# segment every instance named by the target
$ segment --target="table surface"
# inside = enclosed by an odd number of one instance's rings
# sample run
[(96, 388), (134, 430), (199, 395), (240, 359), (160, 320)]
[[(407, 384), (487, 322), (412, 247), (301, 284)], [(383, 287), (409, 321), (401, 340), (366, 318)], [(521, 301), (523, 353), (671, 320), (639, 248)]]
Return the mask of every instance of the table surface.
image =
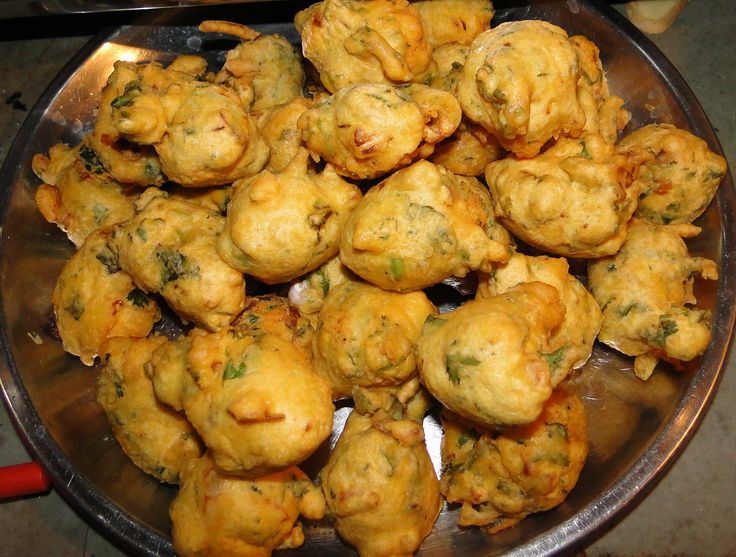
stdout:
[[(723, 557), (736, 555), (736, 530), (733, 526), (733, 514), (736, 510), (736, 412), (736, 358), (733, 347), (718, 392), (701, 426), (676, 463), (646, 498), (625, 517), (585, 550), (587, 556), (704, 556)], [(736, 4), (731, 0), (693, 0), (665, 33), (651, 37), (687, 81), (702, 104), (721, 142), (733, 174), (736, 164), (736, 45), (732, 35), (736, 22)], [(0, 21), (0, 96), (5, 102), (0, 104), (0, 163), (4, 160), (12, 141), (32, 106), (54, 76), (103, 24), (114, 24), (129, 16), (108, 15), (60, 19), (48, 18)], [(0, 555), (17, 557), (47, 555), (53, 556), (118, 557), (124, 554), (92, 528), (70, 508), (55, 491), (45, 495), (0, 502)], [(0, 466), (24, 462), (29, 458), (8, 417), (4, 405), (0, 404)]]

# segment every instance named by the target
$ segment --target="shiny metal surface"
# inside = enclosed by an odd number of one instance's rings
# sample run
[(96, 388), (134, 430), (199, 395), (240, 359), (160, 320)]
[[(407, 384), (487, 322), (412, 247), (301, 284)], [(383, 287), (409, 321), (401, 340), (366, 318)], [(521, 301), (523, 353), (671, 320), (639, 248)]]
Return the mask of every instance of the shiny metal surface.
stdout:
[(134, 10), (145, 10), (163, 8), (178, 8), (203, 5), (222, 4), (251, 3), (264, 0), (0, 0), (0, 19), (8, 18), (31, 17), (49, 15), (72, 14), (80, 14), (100, 12), (110, 12)]
[[(74, 143), (90, 126), (97, 95), (115, 59), (170, 58), (174, 53), (200, 52), (216, 65), (229, 44), (216, 37), (206, 38), (184, 23), (188, 10), (152, 24), (120, 28), (102, 36), (79, 53), (33, 109), (10, 152), (1, 173), (0, 306), (1, 339), (5, 362), (0, 365), (0, 376), (9, 410), (37, 459), (47, 467), (58, 490), (91, 521), (110, 533), (128, 552), (144, 555), (171, 555), (167, 506), (174, 492), (137, 470), (120, 451), (94, 398), (95, 372), (63, 353), (48, 329), (51, 288), (72, 247), (61, 233), (41, 219), (32, 201), (37, 181), (30, 169), (30, 157), (60, 140)], [(516, 527), (493, 536), (457, 528), (454, 509), (445, 509), (419, 555), (543, 555), (574, 550), (642, 495), (673, 460), (699, 423), (716, 387), (734, 327), (735, 226), (736, 202), (731, 177), (727, 174), (715, 202), (700, 221), (704, 234), (690, 242), (691, 251), (720, 261), (718, 284), (698, 284), (700, 300), (713, 310), (714, 328), (713, 342), (703, 359), (684, 373), (659, 371), (646, 384), (633, 377), (630, 361), (599, 346), (585, 369), (570, 383), (584, 398), (589, 415), (592, 451), (578, 485), (564, 504), (550, 512), (531, 517)], [(689, 129), (720, 150), (710, 125), (686, 84), (646, 38), (605, 5), (569, 0), (502, 9), (496, 21), (534, 17), (551, 21), (574, 33), (584, 33), (600, 46), (613, 91), (627, 99), (627, 107), (635, 113), (632, 128), (651, 121), (668, 121)], [(307, 544), (294, 554), (321, 556), (351, 553), (326, 523), (307, 526)], [(431, 418), (426, 421), (429, 448), (437, 457), (440, 430)], [(289, 29), (289, 38), (297, 39), (289, 24), (266, 26), (266, 32)], [(309, 462), (314, 472), (326, 456), (324, 450)], [(248, 22), (246, 7), (240, 20)]]

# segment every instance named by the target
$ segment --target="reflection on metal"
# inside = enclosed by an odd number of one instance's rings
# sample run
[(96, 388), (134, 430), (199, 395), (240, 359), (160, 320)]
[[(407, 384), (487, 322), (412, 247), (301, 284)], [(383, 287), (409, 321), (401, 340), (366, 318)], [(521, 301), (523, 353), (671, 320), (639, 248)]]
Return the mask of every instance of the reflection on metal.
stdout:
[[(74, 143), (90, 130), (98, 96), (115, 60), (171, 59), (174, 53), (200, 53), (215, 67), (222, 63), (222, 38), (204, 36), (193, 27), (136, 25), (123, 27), (98, 39), (79, 53), (66, 72), (58, 76), (30, 114), (11, 149), (0, 175), (0, 345), (0, 379), (9, 410), (34, 457), (47, 468), (58, 491), (91, 522), (109, 533), (129, 554), (173, 556), (169, 535), (168, 505), (175, 492), (135, 468), (119, 448), (95, 399), (96, 373), (64, 353), (49, 331), (50, 293), (62, 266), (74, 250), (63, 234), (43, 220), (32, 201), (37, 181), (29, 166), (32, 156), (59, 141)], [(584, 400), (590, 418), (591, 454), (579, 482), (565, 503), (552, 511), (532, 516), (510, 529), (490, 537), (477, 529), (458, 529), (455, 509), (445, 508), (420, 554), (427, 556), (549, 555), (578, 548), (642, 495), (674, 459), (701, 420), (715, 390), (726, 357), (736, 314), (736, 220), (724, 216), (736, 214), (736, 193), (729, 173), (719, 189), (717, 200), (698, 222), (704, 231), (691, 244), (697, 254), (720, 261), (718, 287), (708, 280), (698, 286), (698, 299), (713, 311), (713, 342), (701, 360), (681, 374), (662, 368), (645, 384), (633, 376), (630, 360), (599, 345), (587, 365), (568, 383)], [(652, 121), (646, 106), (656, 90), (658, 118), (691, 130), (721, 153), (715, 134), (691, 91), (661, 53), (623, 17), (603, 3), (577, 0), (575, 15), (566, 0), (551, 0), (499, 11), (496, 21), (531, 17), (549, 20), (570, 32), (592, 36), (604, 54), (611, 90), (624, 97), (633, 114), (632, 129)], [(325, 521), (305, 526), (307, 542), (297, 554), (324, 557), (345, 555), (347, 548)], [(439, 427), (429, 418), (427, 435), (434, 462), (438, 465)], [(313, 476), (326, 457), (326, 445), (303, 466)], [(262, 28), (297, 40), (292, 24), (283, 23)], [(26, 332), (35, 331), (44, 342), (37, 344)], [(338, 411), (338, 429), (348, 410)], [(283, 21), (290, 21), (290, 14), (279, 14)]]

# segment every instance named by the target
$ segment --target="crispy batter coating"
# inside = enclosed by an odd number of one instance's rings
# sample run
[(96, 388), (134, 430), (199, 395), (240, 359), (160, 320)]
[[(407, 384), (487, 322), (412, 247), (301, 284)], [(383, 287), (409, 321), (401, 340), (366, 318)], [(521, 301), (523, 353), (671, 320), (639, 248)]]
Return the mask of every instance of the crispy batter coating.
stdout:
[(396, 88), (386, 85), (365, 83), (344, 88), (305, 111), (298, 121), (304, 143), (313, 155), (333, 163), (339, 173), (357, 179), (374, 178), (406, 165), (419, 156), (430, 154), (433, 145), (452, 134), (459, 124), (461, 117), (460, 106), (451, 94), (419, 84), (413, 84)]
[(563, 321), (565, 310), (555, 287), (539, 282), (521, 284), (494, 297), (471, 300), (449, 314), (431, 317), (426, 321), (417, 345), (417, 363), (422, 381), (432, 394), (448, 409), (480, 425), (488, 427), (511, 426), (531, 423), (538, 417), (551, 392), (550, 340), (554, 331)]
[(469, 45), (476, 36), (490, 27), (490, 22), (494, 14), (493, 6), (491, 0), (422, 0), (411, 4), (418, 10), (426, 36), (426, 40), (433, 49), (448, 43), (455, 43), (465, 45)]
[(145, 145), (153, 145), (160, 158), (161, 167), (168, 178), (183, 186), (198, 187), (228, 184), (238, 179), (255, 174), (265, 166), (269, 154), (268, 147), (259, 134), (255, 118), (246, 111), (236, 93), (231, 89), (215, 84), (192, 80), (170, 84), (165, 90), (143, 86), (139, 88), (132, 87), (124, 96), (126, 101), (113, 101), (112, 124), (130, 142)]
[(230, 198), (232, 188), (228, 186), (205, 188), (192, 188), (178, 187), (172, 184), (168, 184), (166, 190), (160, 189), (148, 188), (141, 197), (137, 203), (139, 210), (147, 204), (146, 196), (148, 195), (152, 197), (161, 196), (165, 191), (170, 198), (182, 200), (199, 205), (212, 212), (225, 215)]
[(164, 342), (153, 350), (150, 358), (144, 365), (145, 372), (150, 379), (156, 399), (178, 411), (183, 411), (183, 405), (182, 400), (187, 362), (187, 355), (191, 345), (192, 338), (196, 335), (204, 335), (206, 331), (195, 328), (186, 335), (182, 335), (172, 341)]
[(132, 219), (116, 226), (112, 232), (111, 246), (119, 258), (120, 266), (132, 276), (141, 289), (147, 292), (159, 292), (180, 317), (211, 330), (223, 328), (243, 309), (245, 302), (245, 284), (242, 274), (225, 263), (217, 254), (215, 245), (224, 223), (224, 218), (196, 204), (168, 197), (155, 197)]
[(300, 314), (309, 318), (316, 317), (319, 313), (326, 297), (331, 290), (343, 282), (359, 280), (348, 268), (344, 266), (338, 257), (334, 257), (309, 274), (300, 281), (290, 286), (288, 293), (289, 304), (298, 309)]
[(637, 181), (642, 190), (635, 215), (654, 223), (664, 224), (688, 223), (693, 221), (703, 213), (714, 197), (727, 167), (726, 159), (709, 150), (707, 143), (689, 132), (667, 124), (650, 124), (631, 133), (619, 144), (618, 151), (627, 152), (644, 149), (649, 157), (640, 167)]
[(334, 517), (336, 530), (346, 541), (355, 547), (361, 557), (410, 557), (431, 530), (442, 506), (437, 478), (424, 442), (424, 433), (420, 423), (407, 419), (373, 418), (354, 412), (350, 416), (325, 468), (319, 474), (329, 513)]
[(570, 370), (581, 367), (589, 358), (597, 335), (602, 323), (602, 313), (596, 301), (579, 280), (570, 274), (568, 262), (563, 258), (554, 258), (546, 256), (531, 256), (515, 253), (507, 263), (497, 266), (492, 273), (481, 277), (479, 281), (477, 296), (487, 298), (505, 292), (519, 284), (535, 281), (540, 281), (555, 287), (560, 295), (560, 300), (565, 308), (565, 314), (562, 322), (554, 332), (548, 343), (553, 352), (545, 356), (550, 369), (553, 389), (569, 374)]
[(200, 458), (189, 461), (184, 468), (180, 490), (170, 507), (173, 543), (177, 555), (184, 557), (269, 557), (275, 549), (297, 548), (303, 544), (304, 536), (299, 518), (300, 514), (309, 519), (321, 519), (325, 513), (325, 502), (321, 493), (298, 467), (294, 467), (252, 480), (224, 474), (218, 471), (208, 452)]
[(155, 397), (152, 384), (143, 367), (154, 351), (168, 341), (164, 336), (154, 336), (142, 339), (123, 338), (119, 337), (108, 339), (100, 349), (103, 363), (97, 386), (97, 400), (104, 409), (114, 433), (124, 451), (138, 467), (165, 483), (178, 483), (182, 468), (188, 460), (198, 458), (202, 452), (202, 447), (196, 433), (183, 414), (176, 412), (160, 403)]
[(368, 191), (349, 219), (340, 241), (340, 257), (343, 263), (359, 276), (384, 289), (401, 291), (416, 290), (435, 284), (451, 276), (464, 276), (469, 270), (480, 269), (490, 270), (491, 263), (506, 260), (510, 254), (510, 238), (505, 230), (495, 222), (488, 192), (476, 179), (458, 176), (443, 168), (426, 161), (420, 161), (395, 173)]
[(55, 145), (50, 148), (48, 157), (39, 153), (33, 157), (32, 166), (35, 174), (45, 182), (36, 189), (35, 202), (40, 212), (48, 222), (55, 223), (78, 248), (93, 230), (129, 219), (134, 215), (134, 199), (137, 194), (116, 181), (105, 171), (88, 145), (83, 142), (73, 148), (61, 143)]
[(325, 88), (333, 94), (342, 88), (359, 83), (375, 83), (388, 84), (414, 81), (429, 67), (431, 48), (426, 40), (418, 10), (405, 0), (324, 0), (298, 12), (295, 18), (295, 24), (301, 36), (303, 55), (314, 65)]
[[(104, 168), (117, 180), (125, 184), (146, 185), (161, 185), (165, 180), (158, 155), (149, 145), (135, 145), (128, 141), (119, 125), (120, 113), (130, 111), (134, 96), (144, 90), (164, 92), (174, 85), (192, 81), (206, 69), (206, 61), (200, 57), (183, 56), (178, 58), (167, 68), (156, 62), (148, 62), (143, 64), (121, 61), (116, 62), (101, 95), (99, 107), (94, 129), (88, 140), (90, 146)], [(160, 103), (142, 102), (135, 110), (138, 125), (137, 136), (142, 137), (146, 135), (160, 136), (163, 132), (163, 108)]]
[(250, 297), (243, 312), (238, 317), (233, 324), (233, 328), (240, 334), (256, 334), (260, 331), (275, 335), (290, 343), (297, 349), (307, 362), (312, 362), (312, 341), (314, 329), (310, 321), (301, 315), (298, 310), (290, 305), (288, 299), (274, 294), (263, 295)]
[(512, 156), (490, 164), (485, 174), (498, 218), (513, 234), (529, 244), (551, 253), (571, 257), (598, 257), (615, 253), (624, 241), (628, 222), (635, 209), (639, 190), (634, 178), (639, 159), (633, 154), (616, 153), (613, 147), (596, 134), (579, 139), (562, 139), (545, 152), (532, 159), (522, 159)]
[(579, 67), (576, 53), (564, 30), (544, 21), (530, 20), (503, 23), (477, 36), (472, 43), (458, 88), (458, 97), (465, 115), (495, 135), (503, 147), (521, 157), (534, 157), (548, 140), (564, 135), (577, 136), (585, 125), (585, 115), (577, 97), (577, 83), (579, 76)]
[(531, 424), (497, 433), (479, 430), (446, 411), (441, 415), (444, 434), (442, 443), (443, 471), (440, 489), (450, 503), (462, 503), (458, 521), (461, 526), (479, 525), (491, 534), (514, 525), (529, 514), (548, 510), (560, 504), (575, 486), (588, 454), (588, 440), (584, 408), (579, 398), (562, 390), (556, 390), (546, 403), (540, 416)]
[(618, 97), (610, 95), (608, 84), (602, 64), (598, 47), (591, 41), (582, 35), (574, 35), (569, 40), (576, 52), (580, 68), (580, 77), (578, 81), (578, 98), (585, 112), (586, 120), (584, 130), (586, 134), (599, 134), (606, 141), (611, 144), (615, 144), (618, 137), (618, 132), (624, 128), (631, 118), (631, 114), (623, 108), (624, 100)]
[(716, 280), (718, 276), (715, 262), (701, 257), (691, 257), (683, 239), (697, 235), (701, 230), (690, 224), (660, 225), (633, 218), (625, 243), (616, 255), (591, 262), (588, 269), (589, 288), (603, 310), (603, 323), (598, 337), (600, 341), (627, 355), (635, 356), (635, 373), (643, 379), (648, 379), (660, 358), (674, 362), (691, 360), (704, 352), (711, 338), (710, 312), (692, 307), (697, 301), (693, 292), (693, 277), (699, 273), (704, 279)]
[[(481, 176), (488, 164), (503, 157), (504, 152), (495, 136), (482, 127), (463, 116), (457, 129), (450, 137), (436, 145), (434, 151), (427, 160), (443, 166), (456, 174), (467, 176)], [(425, 82), (431, 87), (443, 90), (456, 96), (457, 84), (462, 76), (463, 66), (467, 57), (468, 46), (457, 43), (448, 43), (433, 49), (432, 56), (435, 67)]]
[(246, 110), (251, 111), (262, 111), (287, 103), (301, 96), (305, 79), (300, 57), (286, 38), (278, 34), (262, 35), (252, 30), (242, 32), (248, 27), (238, 25), (236, 29), (231, 29), (226, 25), (207, 26), (207, 21), (200, 25), (200, 30), (210, 30), (234, 34), (243, 38), (243, 42), (226, 53), (225, 61), (221, 70), (209, 78), (215, 83), (226, 85), (236, 92)]
[(304, 148), (297, 123), (300, 117), (307, 109), (313, 105), (313, 101), (303, 98), (297, 98), (287, 104), (266, 111), (258, 121), (258, 128), (263, 138), (269, 147), (270, 155), (265, 170), (275, 173), (282, 172), (288, 165), (300, 152)]
[(218, 253), (228, 264), (269, 284), (287, 282), (312, 270), (337, 254), (339, 247), (339, 239), (350, 212), (362, 198), (358, 187), (343, 180), (329, 164), (320, 174), (309, 170), (307, 152), (301, 152), (281, 174), (264, 171), (250, 179), (236, 184), (229, 207), (223, 231), (218, 240), (217, 247)]
[(255, 477), (303, 462), (332, 432), (333, 408), (330, 385), (313, 372), (300, 351), (289, 342), (260, 330), (251, 334), (236, 328), (194, 337), (187, 358), (187, 368), (182, 399), (185, 412), (209, 449), (218, 467), (225, 472)]
[(157, 304), (138, 288), (129, 275), (121, 269), (114, 254), (107, 245), (111, 230), (102, 228), (92, 232), (84, 243), (65, 265), (57, 281), (52, 294), (52, 303), (57, 327), (65, 351), (78, 356), (85, 365), (92, 365), (104, 340), (113, 337), (141, 338), (147, 336), (154, 324), (161, 317)]
[(338, 285), (328, 292), (321, 309), (313, 342), (314, 370), (331, 382), (334, 396), (350, 396), (354, 385), (369, 387), (396, 386), (404, 382), (416, 374), (414, 348), (426, 318), (437, 311), (422, 291), (403, 293), (385, 291), (373, 285), (361, 282), (350, 281)]

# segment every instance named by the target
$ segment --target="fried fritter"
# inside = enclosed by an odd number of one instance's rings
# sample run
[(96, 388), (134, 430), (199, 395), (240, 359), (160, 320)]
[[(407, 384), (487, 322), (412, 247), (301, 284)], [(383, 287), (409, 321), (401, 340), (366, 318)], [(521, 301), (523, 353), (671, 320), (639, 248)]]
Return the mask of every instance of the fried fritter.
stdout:
[(520, 159), (513, 156), (492, 163), (486, 168), (485, 176), (499, 221), (515, 235), (527, 243), (553, 254), (580, 258), (599, 257), (616, 253), (624, 240), (629, 220), (635, 210), (639, 189), (634, 179), (639, 160), (634, 154), (620, 154), (598, 135), (590, 135), (580, 139), (561, 139), (555, 145), (533, 159)]
[(228, 264), (269, 284), (288, 282), (314, 269), (338, 253), (339, 239), (350, 212), (361, 200), (361, 192), (357, 187), (343, 180), (329, 164), (320, 174), (309, 170), (307, 152), (301, 152), (282, 173), (263, 172), (235, 185), (223, 231), (217, 242), (218, 253)]
[(548, 510), (560, 504), (575, 486), (588, 454), (588, 441), (585, 413), (580, 399), (562, 390), (556, 390), (545, 404), (541, 415), (529, 425), (506, 430), (500, 433), (480, 430), (445, 411), (442, 416), (444, 435), (442, 443), (443, 471), (441, 489), (449, 503), (462, 503), (458, 521), (461, 526), (481, 526), (491, 534), (514, 525), (529, 514)]
[(91, 233), (79, 249), (64, 266), (53, 290), (52, 301), (56, 325), (63, 344), (64, 350), (79, 357), (85, 365), (92, 365), (104, 340), (113, 337), (124, 337), (139, 338), (146, 337), (160, 317), (159, 308), (133, 281), (130, 275), (121, 270), (115, 255), (108, 247), (108, 240), (111, 235), (110, 229), (102, 228)]
[(327, 294), (320, 312), (313, 343), (314, 369), (331, 382), (334, 396), (350, 396), (354, 386), (371, 387), (396, 386), (416, 375), (414, 348), (426, 318), (437, 311), (422, 291), (405, 293), (389, 292), (367, 283), (351, 281), (336, 286)]
[[(151, 185), (161, 185), (165, 180), (158, 155), (150, 145), (151, 141), (145, 141), (146, 145), (135, 145), (127, 140), (119, 125), (121, 113), (129, 111), (135, 97), (143, 89), (160, 92), (167, 91), (171, 86), (194, 81), (206, 68), (206, 60), (195, 56), (183, 56), (178, 58), (167, 68), (156, 62), (140, 64), (122, 61), (115, 62), (113, 69), (101, 94), (100, 103), (93, 133), (89, 137), (89, 144), (102, 165), (115, 179), (122, 183), (146, 186)], [(165, 120), (161, 103), (141, 102), (135, 111), (137, 124), (136, 137), (160, 137)]]
[(616, 143), (618, 136), (618, 132), (624, 128), (631, 118), (631, 114), (623, 108), (624, 100), (610, 94), (605, 72), (603, 68), (598, 47), (591, 41), (582, 35), (575, 35), (569, 39), (576, 52), (580, 68), (580, 77), (578, 81), (578, 97), (586, 116), (586, 120), (584, 130), (586, 134), (599, 134), (604, 140), (612, 145)]
[(200, 26), (200, 30), (233, 33), (242, 38), (243, 42), (226, 53), (224, 65), (220, 71), (209, 77), (214, 83), (226, 85), (236, 92), (247, 111), (261, 111), (285, 104), (301, 96), (305, 78), (299, 55), (285, 37), (278, 34), (263, 35), (237, 23), (234, 30), (223, 22), (204, 21)]
[(476, 36), (490, 27), (490, 22), (494, 14), (493, 6), (491, 0), (422, 0), (411, 3), (419, 12), (427, 41), (433, 49), (448, 43), (453, 43), (469, 45)]
[(218, 467), (225, 472), (251, 477), (255, 477), (301, 463), (328, 437), (332, 429), (334, 407), (328, 382), (314, 373), (301, 352), (289, 342), (262, 330), (250, 332), (233, 328), (192, 338), (188, 354), (182, 401), (187, 416), (209, 449)]
[(220, 473), (208, 452), (200, 458), (189, 461), (183, 471), (180, 490), (170, 507), (173, 543), (177, 555), (184, 557), (268, 557), (276, 549), (296, 548), (303, 544), (304, 536), (299, 518), (300, 514), (309, 519), (321, 519), (325, 511), (325, 502), (321, 493), (298, 467), (294, 467), (252, 480)]
[(426, 321), (417, 345), (416, 355), (421, 381), (445, 407), (477, 424), (488, 427), (511, 426), (531, 423), (538, 417), (545, 402), (552, 392), (550, 354), (553, 350), (549, 343), (554, 331), (563, 321), (565, 310), (555, 287), (539, 282), (528, 282), (490, 298), (477, 298), (446, 314), (431, 317)]
[(567, 261), (563, 258), (555, 258), (544, 256), (533, 257), (518, 253), (511, 257), (507, 263), (496, 266), (491, 274), (481, 275), (476, 296), (486, 298), (500, 294), (519, 284), (535, 281), (540, 281), (555, 287), (565, 308), (565, 315), (563, 320), (548, 342), (552, 352), (544, 356), (550, 368), (552, 387), (556, 387), (568, 374), (570, 370), (581, 367), (589, 358), (602, 321), (602, 313), (596, 301), (579, 280), (570, 274)]
[(243, 309), (245, 302), (245, 283), (242, 274), (228, 265), (216, 254), (215, 243), (224, 225), (224, 218), (194, 203), (166, 197), (154, 197), (133, 219), (115, 226), (110, 243), (119, 259), (120, 267), (130, 274), (141, 289), (147, 292), (159, 292), (180, 317), (211, 330), (223, 328)]
[(124, 186), (116, 181), (105, 171), (88, 145), (83, 142), (72, 149), (61, 142), (50, 148), (48, 157), (37, 153), (33, 158), (32, 164), (35, 174), (45, 182), (36, 189), (35, 199), (37, 207), (46, 220), (56, 224), (78, 248), (93, 230), (127, 220), (134, 215), (134, 200), (138, 192)]
[(431, 50), (425, 36), (418, 10), (405, 0), (324, 0), (298, 12), (295, 18), (295, 25), (301, 37), (303, 55), (314, 65), (325, 88), (332, 93), (348, 86), (360, 83), (375, 83), (386, 84), (411, 82), (417, 80), (429, 66)]
[(633, 218), (624, 244), (616, 255), (592, 261), (588, 268), (589, 288), (603, 310), (603, 323), (598, 337), (600, 341), (627, 355), (635, 356), (635, 373), (643, 379), (648, 379), (661, 357), (674, 363), (691, 360), (704, 352), (711, 338), (710, 312), (692, 307), (697, 301), (693, 292), (693, 277), (699, 273), (704, 279), (716, 280), (718, 276), (715, 262), (701, 257), (691, 257), (683, 239), (697, 235), (701, 230), (690, 224), (660, 225)]
[(302, 280), (290, 286), (288, 294), (289, 303), (299, 310), (300, 314), (316, 321), (318, 315), (325, 299), (329, 292), (338, 285), (344, 282), (359, 280), (348, 268), (344, 266), (338, 257), (334, 257), (309, 274)]
[(623, 153), (644, 149), (649, 158), (640, 165), (637, 182), (642, 189), (635, 216), (659, 224), (691, 223), (704, 212), (714, 197), (727, 167), (725, 159), (710, 150), (706, 142), (690, 133), (668, 124), (650, 124), (631, 133), (617, 147)]
[(319, 474), (329, 513), (334, 517), (336, 530), (346, 541), (355, 547), (361, 557), (410, 557), (430, 532), (442, 506), (437, 478), (424, 442), (424, 433), (421, 425), (413, 420), (368, 417), (353, 411), (348, 419), (344, 429), (326, 465)]
[(182, 469), (188, 460), (198, 458), (203, 451), (197, 435), (185, 416), (160, 403), (155, 397), (152, 384), (143, 367), (154, 351), (168, 341), (164, 336), (154, 336), (142, 339), (123, 338), (119, 337), (108, 339), (99, 350), (102, 355), (102, 367), (97, 386), (97, 400), (104, 409), (115, 436), (125, 452), (138, 467), (165, 483), (178, 483)]
[(426, 161), (420, 161), (393, 174), (378, 185), (370, 189), (350, 216), (340, 241), (340, 258), (347, 267), (366, 280), (384, 289), (401, 291), (416, 290), (438, 283), (450, 276), (464, 276), (469, 270), (482, 269), (490, 270), (492, 262), (505, 261), (509, 256), (511, 239), (506, 231), (495, 222), (488, 192), (476, 179), (458, 176), (443, 168)]
[(288, 165), (300, 152), (304, 148), (297, 122), (302, 114), (313, 105), (313, 101), (302, 98), (297, 98), (289, 103), (266, 111), (258, 121), (258, 128), (264, 140), (270, 148), (270, 155), (265, 170), (275, 173), (284, 171)]
[(451, 94), (422, 85), (416, 84), (395, 88), (387, 85), (365, 83), (347, 87), (306, 110), (297, 122), (305, 145), (313, 155), (331, 162), (339, 173), (357, 179), (374, 178), (411, 163), (414, 158), (431, 153), (433, 145), (452, 134), (460, 122), (461, 112), (459, 105)]
[(578, 136), (585, 123), (585, 115), (577, 96), (577, 84), (580, 74), (576, 53), (564, 30), (545, 21), (530, 20), (503, 23), (477, 36), (471, 44), (458, 87), (458, 97), (465, 115), (496, 136), (502, 146), (520, 157), (534, 157), (548, 140), (564, 135)]

